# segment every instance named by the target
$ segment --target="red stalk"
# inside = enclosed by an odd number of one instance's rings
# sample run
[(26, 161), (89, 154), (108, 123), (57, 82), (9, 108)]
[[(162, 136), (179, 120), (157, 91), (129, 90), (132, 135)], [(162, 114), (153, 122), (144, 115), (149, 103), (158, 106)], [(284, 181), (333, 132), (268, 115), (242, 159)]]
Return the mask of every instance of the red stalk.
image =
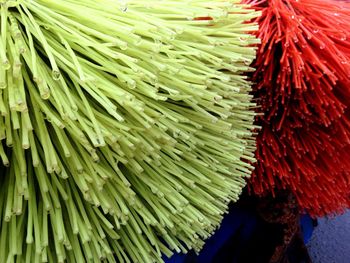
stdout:
[(341, 212), (350, 205), (350, 115), (347, 111), (350, 101), (350, 4), (332, 0), (265, 0), (261, 1), (245, 0), (262, 11), (262, 16), (256, 20), (260, 26), (258, 36), (262, 42), (254, 65), (257, 70), (253, 76), (255, 94), (265, 115), (257, 121), (263, 128), (257, 139), (258, 148), (256, 154), (258, 161), (255, 172), (252, 177), (250, 187), (253, 192), (259, 195), (285, 189), (293, 192), (301, 209), (315, 216)]

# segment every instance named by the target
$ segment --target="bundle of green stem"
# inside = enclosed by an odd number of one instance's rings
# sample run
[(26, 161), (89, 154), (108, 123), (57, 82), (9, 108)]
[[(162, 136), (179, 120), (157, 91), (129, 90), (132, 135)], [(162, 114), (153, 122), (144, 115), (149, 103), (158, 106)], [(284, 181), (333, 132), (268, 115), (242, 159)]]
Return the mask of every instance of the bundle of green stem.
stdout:
[[(248, 22), (259, 14), (243, 5), (205, 0), (177, 1), (133, 0), (128, 2), (112, 0), (32, 0), (12, 1), (0, 0), (1, 14), (0, 67), (0, 155), (5, 168), (1, 177), (0, 220), (0, 258), (2, 262), (146, 262), (162, 261), (162, 254), (169, 256), (175, 251), (199, 250), (220, 222), (229, 202), (237, 200), (247, 176), (251, 173), (254, 147), (254, 105), (251, 101), (251, 85), (242, 74), (253, 69), (249, 65), (255, 57), (257, 39), (249, 33), (258, 27)], [(210, 20), (196, 19), (209, 16)]]

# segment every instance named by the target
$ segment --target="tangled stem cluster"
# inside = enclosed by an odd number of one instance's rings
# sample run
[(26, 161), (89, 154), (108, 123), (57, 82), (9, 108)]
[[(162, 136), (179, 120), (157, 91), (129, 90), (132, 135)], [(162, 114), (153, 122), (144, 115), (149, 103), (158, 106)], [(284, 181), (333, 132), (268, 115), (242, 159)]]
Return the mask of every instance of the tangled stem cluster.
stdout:
[[(0, 258), (6, 262), (105, 262), (148, 262), (161, 261), (162, 254), (171, 255), (172, 251), (198, 250), (219, 224), (229, 202), (237, 199), (252, 169), (247, 160), (254, 162), (254, 105), (251, 101), (251, 84), (242, 73), (254, 70), (249, 66), (255, 57), (257, 40), (250, 32), (257, 30), (257, 24), (248, 22), (259, 14), (238, 3), (197, 0), (193, 1), (178, 1), (134, 0), (123, 3), (113, 0), (21, 0), (23, 1), (0, 1), (0, 158), (5, 166), (1, 181), (0, 206)], [(198, 20), (194, 18), (212, 16), (210, 21)]]
[(350, 6), (347, 2), (328, 0), (287, 0), (251, 1), (247, 0), (262, 12), (262, 16), (256, 19), (260, 27), (258, 35), (262, 42), (255, 63), (256, 71), (253, 75), (255, 95), (265, 115), (257, 121), (263, 128), (257, 139), (258, 148), (256, 154), (257, 162), (255, 171), (252, 177), (251, 188), (255, 193), (260, 194), (277, 190), (283, 191), (286, 189), (293, 192), (297, 199), (301, 210), (306, 210), (315, 217), (338, 212), (350, 206), (350, 122), (348, 108), (350, 104), (350, 42), (346, 40), (350, 38)]

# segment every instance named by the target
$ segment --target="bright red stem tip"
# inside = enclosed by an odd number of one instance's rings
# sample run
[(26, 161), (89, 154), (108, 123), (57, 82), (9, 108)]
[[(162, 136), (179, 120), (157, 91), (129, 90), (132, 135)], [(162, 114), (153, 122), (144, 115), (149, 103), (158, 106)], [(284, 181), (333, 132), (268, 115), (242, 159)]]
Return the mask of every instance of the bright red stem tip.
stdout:
[(193, 19), (196, 20), (200, 20), (198, 21), (205, 20), (213, 20), (213, 18), (211, 17), (197, 17)]
[(347, 112), (350, 100), (350, 4), (341, 1), (325, 0), (265, 0), (261, 1), (245, 0), (262, 11), (262, 16), (256, 20), (261, 28), (257, 34), (262, 42), (254, 65), (257, 70), (253, 76), (255, 94), (265, 114), (258, 122), (263, 128), (258, 137), (258, 148), (256, 153), (258, 161), (250, 186), (255, 193), (263, 194), (269, 191), (288, 189), (294, 193), (302, 209), (315, 216), (339, 212), (350, 206), (350, 116)]

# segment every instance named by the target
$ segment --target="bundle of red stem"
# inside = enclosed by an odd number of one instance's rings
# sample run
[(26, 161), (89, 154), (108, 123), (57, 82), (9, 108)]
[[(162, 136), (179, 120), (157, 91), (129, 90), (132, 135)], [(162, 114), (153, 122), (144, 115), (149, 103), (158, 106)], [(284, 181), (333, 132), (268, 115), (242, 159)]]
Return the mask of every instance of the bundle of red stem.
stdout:
[(287, 190), (293, 192), (301, 209), (315, 216), (319, 216), (341, 212), (350, 205), (350, 115), (347, 111), (350, 104), (350, 3), (331, 0), (266, 0), (260, 1), (244, 0), (263, 12), (257, 20), (260, 26), (258, 36), (262, 41), (255, 64), (256, 71), (253, 76), (256, 97), (261, 105), (261, 110), (264, 114), (258, 121), (262, 128), (257, 140), (258, 148), (256, 152), (258, 162), (250, 184), (250, 189), (255, 193), (260, 195), (270, 192)]

